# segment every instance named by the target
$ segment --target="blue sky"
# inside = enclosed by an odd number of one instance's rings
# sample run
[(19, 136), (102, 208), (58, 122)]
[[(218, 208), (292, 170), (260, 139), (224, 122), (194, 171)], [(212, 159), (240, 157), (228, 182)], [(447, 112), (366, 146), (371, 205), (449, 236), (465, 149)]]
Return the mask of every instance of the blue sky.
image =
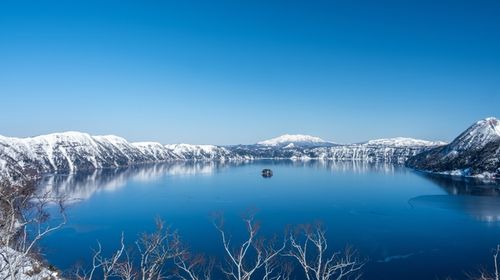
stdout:
[(304, 133), (339, 142), (357, 142), (374, 138), (401, 136), (448, 141), (476, 120), (490, 116), (500, 116), (500, 1), (410, 1), (256, 1), (18, 1), (0, 1), (0, 134), (8, 136), (28, 136), (60, 131), (75, 130), (98, 134), (116, 134), (133, 141), (150, 140), (165, 143), (205, 143), (222, 144), (251, 143), (285, 133)]

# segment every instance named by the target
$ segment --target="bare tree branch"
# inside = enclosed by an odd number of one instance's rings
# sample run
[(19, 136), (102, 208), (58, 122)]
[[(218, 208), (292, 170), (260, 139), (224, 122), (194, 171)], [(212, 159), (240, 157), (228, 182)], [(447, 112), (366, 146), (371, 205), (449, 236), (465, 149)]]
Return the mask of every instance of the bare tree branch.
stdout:
[(339, 252), (330, 253), (328, 249), (328, 245), (325, 234), (327, 232), (318, 224), (314, 226), (309, 225), (298, 227), (295, 233), (290, 233), (289, 239), (290, 241), (290, 247), (283, 255), (295, 259), (299, 264), (302, 269), (307, 280), (315, 280), (346, 279), (350, 277), (358, 280), (361, 276), (360, 270), (365, 263), (356, 257), (357, 253), (348, 247), (343, 253)]
[(284, 238), (282, 245), (277, 248), (273, 242), (265, 242), (261, 240), (257, 240), (256, 237), (260, 227), (258, 223), (254, 222), (254, 216), (250, 215), (243, 219), (245, 224), (248, 235), (246, 239), (243, 243), (236, 247), (231, 247), (231, 239), (223, 229), (224, 221), (221, 215), (214, 222), (215, 227), (220, 233), (226, 257), (226, 265), (221, 266), (221, 270), (228, 278), (238, 280), (250, 280), (259, 269), (263, 268), (265, 277), (264, 279), (281, 279), (279, 278), (272, 278), (275, 273), (278, 273), (275, 268), (275, 260), (285, 248), (286, 244), (286, 239)]
[(500, 280), (500, 274), (498, 262), (498, 258), (500, 254), (500, 243), (493, 251), (493, 264), (494, 268), (493, 272), (489, 272), (489, 271), (485, 269), (481, 270), (479, 276), (467, 275), (469, 279), (474, 280)]
[(174, 275), (178, 278), (184, 280), (210, 280), (212, 277), (212, 272), (214, 263), (212, 258), (208, 260), (202, 255), (196, 255), (192, 256), (187, 250), (184, 250), (182, 254), (179, 255), (174, 258), (174, 262), (177, 268), (178, 269), (174, 271)]

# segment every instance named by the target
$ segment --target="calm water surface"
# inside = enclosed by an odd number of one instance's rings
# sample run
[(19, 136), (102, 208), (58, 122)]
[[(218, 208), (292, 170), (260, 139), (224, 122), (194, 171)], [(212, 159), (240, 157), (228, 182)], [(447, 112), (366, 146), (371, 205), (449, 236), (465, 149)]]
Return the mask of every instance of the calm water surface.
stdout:
[[(139, 233), (153, 230), (155, 217), (161, 217), (178, 230), (193, 251), (219, 257), (223, 252), (218, 233), (212, 225), (211, 212), (220, 211), (224, 212), (227, 229), (236, 237), (245, 231), (240, 216), (250, 209), (258, 209), (256, 217), (262, 224), (262, 235), (282, 234), (286, 226), (321, 221), (326, 227), (329, 244), (339, 249), (348, 244), (359, 250), (360, 255), (368, 259), (363, 279), (443, 279), (448, 276), (464, 280), (464, 272), (474, 272), (482, 265), (490, 266), (491, 250), (500, 240), (500, 191), (498, 185), (481, 183), (424, 175), (401, 167), (357, 163), (269, 161), (260, 161), (246, 164), (185, 163), (152, 165), (84, 174), (46, 176), (41, 187), (65, 194), (76, 200), (69, 207), (69, 223), (64, 229), (48, 237), (43, 243), (48, 260), (59, 268), (69, 269), (78, 263), (88, 262), (98, 239), (108, 251), (116, 248), (122, 231), (130, 243), (136, 239)], [(260, 171), (264, 168), (271, 168), (275, 175), (269, 179), (261, 178)]]

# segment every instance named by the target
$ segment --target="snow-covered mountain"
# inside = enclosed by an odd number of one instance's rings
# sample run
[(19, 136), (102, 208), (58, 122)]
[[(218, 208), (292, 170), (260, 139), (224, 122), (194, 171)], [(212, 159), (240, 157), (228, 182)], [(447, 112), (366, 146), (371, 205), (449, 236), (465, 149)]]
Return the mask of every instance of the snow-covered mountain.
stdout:
[(407, 166), (422, 170), (446, 174), (467, 176), (490, 177), (500, 178), (500, 121), (495, 118), (491, 117), (479, 121), (471, 126), (449, 144), (444, 146), (438, 147), (417, 155), (408, 160)]
[[(358, 144), (347, 144), (343, 145), (326, 142), (322, 145), (318, 142), (314, 145), (300, 145), (300, 142), (281, 142), (268, 140), (254, 145), (240, 145), (230, 147), (231, 151), (242, 157), (274, 159), (283, 159), (306, 160), (311, 159), (334, 160), (358, 160), (370, 162), (404, 163), (408, 158), (428, 149), (444, 144), (444, 142), (435, 142), (406, 138), (393, 138), (389, 139), (380, 139)], [(274, 143), (265, 145), (260, 143)]]
[(0, 182), (5, 179), (16, 181), (38, 177), (43, 174), (52, 173), (72, 173), (77, 171), (116, 168), (144, 163), (178, 161), (230, 161), (261, 159), (281, 159), (304, 160), (314, 159), (331, 160), (352, 160), (368, 162), (403, 163), (410, 157), (445, 144), (441, 142), (433, 142), (408, 138), (379, 139), (357, 144), (340, 145), (329, 142), (317, 137), (302, 135), (285, 135), (251, 145), (224, 146), (179, 144), (169, 145), (164, 145), (154, 142), (145, 142), (131, 143), (120, 137), (110, 135), (106, 136), (91, 136), (85, 133), (75, 132), (64, 132), (28, 138), (13, 138), (0, 136)]
[(290, 147), (299, 146), (303, 147), (324, 146), (329, 146), (334, 145), (334, 143), (326, 141), (318, 137), (308, 135), (296, 134), (294, 135), (286, 134), (274, 138), (258, 142), (257, 145), (270, 146), (286, 146)]
[(68, 173), (84, 170), (90, 170), (121, 167), (142, 163), (182, 160), (218, 160), (241, 159), (238, 155), (233, 155), (230, 151), (223, 147), (203, 145), (169, 145), (165, 146), (158, 143), (150, 142), (130, 143), (121, 137), (113, 136), (91, 136), (85, 133), (75, 132), (64, 132), (28, 138), (12, 138), (0, 136), (0, 178), (6, 178), (13, 181), (35, 177), (40, 174), (61, 172)]

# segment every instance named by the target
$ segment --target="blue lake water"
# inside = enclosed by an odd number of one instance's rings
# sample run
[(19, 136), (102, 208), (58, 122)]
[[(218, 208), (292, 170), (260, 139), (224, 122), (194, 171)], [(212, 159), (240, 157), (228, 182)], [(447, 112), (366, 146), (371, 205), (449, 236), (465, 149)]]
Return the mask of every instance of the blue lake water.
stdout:
[[(219, 257), (224, 253), (220, 238), (212, 223), (211, 213), (218, 211), (224, 213), (227, 230), (237, 237), (245, 231), (240, 217), (250, 209), (257, 209), (256, 219), (262, 223), (261, 233), (264, 237), (282, 233), (287, 226), (320, 221), (326, 226), (329, 245), (340, 249), (349, 244), (358, 250), (360, 255), (368, 260), (363, 270), (363, 279), (443, 279), (450, 276), (456, 279), (465, 279), (464, 272), (475, 272), (480, 266), (491, 266), (491, 249), (500, 243), (500, 190), (498, 185), (430, 176), (392, 165), (378, 165), (355, 162), (326, 162), (258, 161), (244, 164), (186, 163), (148, 165), (125, 169), (103, 171), (85, 174), (47, 176), (41, 184), (43, 188), (68, 195), (75, 200), (68, 209), (69, 220), (65, 228), (49, 236), (42, 244), (48, 260), (60, 269), (69, 269), (77, 263), (88, 262), (97, 240), (109, 251), (117, 247), (122, 231), (130, 244), (141, 232), (154, 230), (154, 218), (160, 217), (178, 231), (193, 251)], [(267, 180), (259, 174), (265, 168), (271, 168), (275, 175)]]

